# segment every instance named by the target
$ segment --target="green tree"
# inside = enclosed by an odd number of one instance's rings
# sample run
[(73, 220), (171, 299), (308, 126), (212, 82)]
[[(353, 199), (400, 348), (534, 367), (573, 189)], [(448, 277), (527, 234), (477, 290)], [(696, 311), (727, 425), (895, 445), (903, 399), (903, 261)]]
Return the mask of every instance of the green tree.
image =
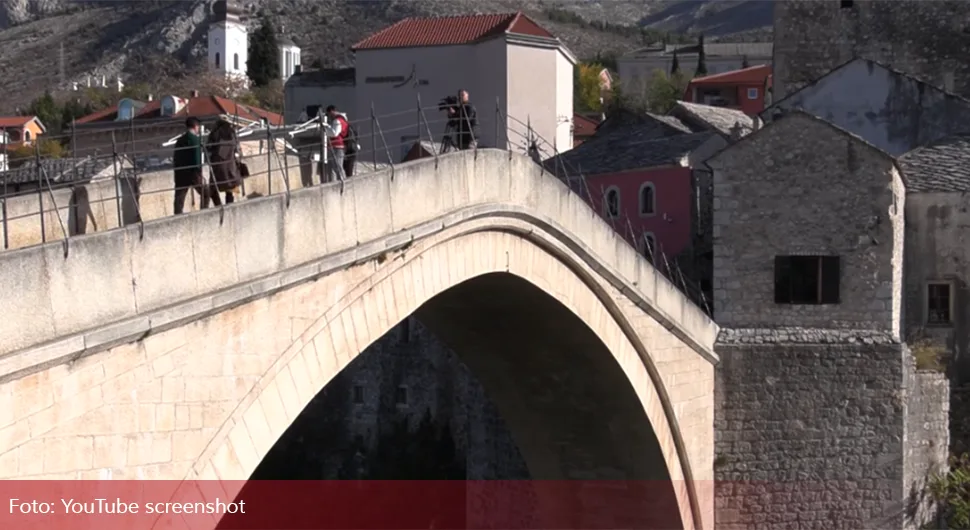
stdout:
[(279, 77), (280, 73), (279, 56), (279, 46), (276, 31), (270, 19), (264, 14), (261, 18), (260, 27), (250, 36), (247, 64), (247, 74), (254, 86), (259, 87), (267, 86), (273, 80)]
[(661, 70), (657, 70), (646, 87), (646, 92), (644, 95), (645, 103), (647, 110), (655, 113), (664, 114), (670, 111), (674, 106), (678, 100), (682, 99), (685, 90), (690, 80), (680, 72), (676, 72), (672, 74), (667, 74)]
[(61, 131), (62, 109), (52, 95), (50, 91), (45, 91), (45, 93), (32, 101), (24, 113), (24, 115), (33, 116), (37, 116), (47, 129), (47, 134), (56, 134)]
[(706, 57), (704, 46), (704, 37), (702, 33), (698, 39), (698, 62), (695, 76), (703, 76), (707, 74)]
[(929, 491), (934, 500), (940, 505), (940, 516), (946, 524), (947, 528), (960, 529), (970, 528), (970, 455), (964, 454), (958, 457), (952, 457), (950, 463), (948, 472), (935, 474), (930, 479), (928, 486)]
[(579, 111), (599, 111), (601, 108), (601, 93), (600, 74), (603, 69), (602, 65), (595, 63), (580, 63), (575, 70), (574, 95), (574, 110)]
[(677, 52), (675, 51), (673, 55), (670, 73), (673, 74), (677, 73), (680, 69), (679, 64), (679, 60)]

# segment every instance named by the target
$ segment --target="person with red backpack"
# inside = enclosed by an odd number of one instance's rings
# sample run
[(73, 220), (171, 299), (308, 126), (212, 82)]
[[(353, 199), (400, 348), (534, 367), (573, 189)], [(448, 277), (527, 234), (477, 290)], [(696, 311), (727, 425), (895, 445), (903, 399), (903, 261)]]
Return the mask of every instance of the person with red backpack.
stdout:
[[(327, 154), (327, 182), (332, 182), (336, 180), (344, 180), (346, 176), (344, 169), (344, 164), (346, 151), (347, 141), (350, 131), (350, 125), (345, 114), (338, 111), (334, 105), (329, 105), (326, 109), (327, 118), (328, 116), (327, 132), (330, 148)], [(356, 143), (356, 138), (353, 139)]]

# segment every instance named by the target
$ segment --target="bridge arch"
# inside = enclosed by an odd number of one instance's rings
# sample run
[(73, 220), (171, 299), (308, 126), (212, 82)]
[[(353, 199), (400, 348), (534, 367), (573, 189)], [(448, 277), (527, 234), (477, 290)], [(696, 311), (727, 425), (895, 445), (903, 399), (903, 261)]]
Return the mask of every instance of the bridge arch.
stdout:
[[(235, 409), (199, 457), (185, 479), (246, 480), (315, 395), (353, 359), (403, 319), (417, 311), (422, 319), (443, 320), (443, 305), (472, 292), (511, 286), (526, 283), (574, 317), (573, 322), (585, 322), (591, 335), (610, 355), (609, 362), (625, 377), (626, 386), (639, 405), (638, 412), (647, 419), (675, 495), (683, 528), (701, 528), (702, 515), (689, 461), (673, 409), (648, 350), (629, 322), (602, 277), (580, 258), (565, 240), (516, 215), (471, 219), (413, 243), (410, 247), (357, 266), (374, 268), (366, 279), (346, 290), (345, 295), (292, 342)], [(493, 396), (521, 449), (534, 479), (569, 479), (561, 463), (544, 461), (516, 433), (515, 418), (508, 418), (500, 396)], [(474, 362), (469, 364), (491, 395), (495, 378), (481, 372)], [(636, 462), (627, 467), (640, 475), (628, 479), (654, 479)]]

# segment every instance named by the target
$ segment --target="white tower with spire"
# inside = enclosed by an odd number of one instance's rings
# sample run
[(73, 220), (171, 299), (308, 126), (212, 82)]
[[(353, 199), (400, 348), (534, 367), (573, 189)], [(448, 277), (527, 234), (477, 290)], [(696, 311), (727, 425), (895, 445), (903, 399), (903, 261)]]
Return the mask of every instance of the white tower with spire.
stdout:
[(280, 72), (281, 78), (284, 82), (298, 70), (301, 65), (301, 49), (285, 32), (285, 27), (281, 27), (280, 35), (278, 39), (280, 56), (279, 65), (280, 63)]
[(247, 29), (242, 20), (244, 9), (233, 1), (219, 0), (213, 3), (212, 14), (208, 32), (208, 63), (211, 69), (228, 75), (245, 76), (247, 71), (248, 47), (248, 34)]

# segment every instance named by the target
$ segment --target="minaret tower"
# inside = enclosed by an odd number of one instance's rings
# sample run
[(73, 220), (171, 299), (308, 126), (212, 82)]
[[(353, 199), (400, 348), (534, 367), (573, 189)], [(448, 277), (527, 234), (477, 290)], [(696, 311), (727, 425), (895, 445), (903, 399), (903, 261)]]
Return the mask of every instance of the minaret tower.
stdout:
[(208, 65), (214, 70), (228, 75), (245, 76), (247, 71), (248, 47), (248, 36), (247, 29), (242, 20), (244, 9), (235, 2), (228, 0), (218, 0), (213, 3), (208, 33)]

